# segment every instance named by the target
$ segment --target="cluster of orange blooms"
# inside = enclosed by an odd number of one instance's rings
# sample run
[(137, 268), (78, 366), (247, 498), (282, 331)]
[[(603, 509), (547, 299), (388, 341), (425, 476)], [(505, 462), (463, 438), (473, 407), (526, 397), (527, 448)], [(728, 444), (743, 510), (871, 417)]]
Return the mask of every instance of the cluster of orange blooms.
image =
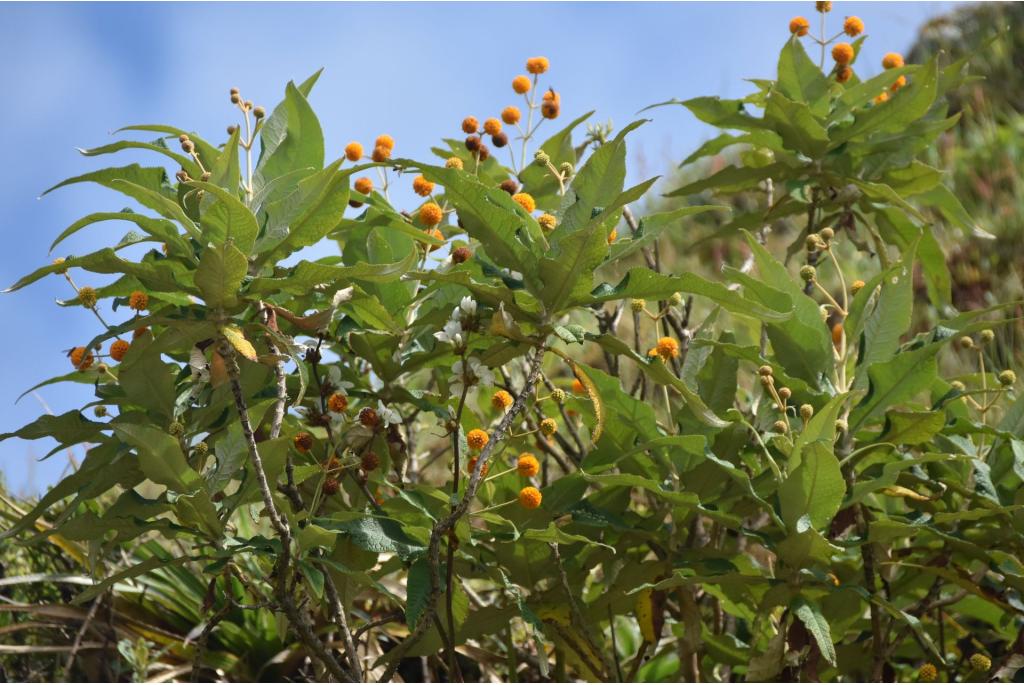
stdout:
[[(95, 358), (91, 351), (82, 345), (71, 349), (68, 355), (69, 359), (76, 370), (85, 371), (93, 365)], [(109, 357), (117, 362), (123, 361), (130, 347), (130, 343), (117, 337), (111, 344), (108, 353)], [(149, 295), (142, 291), (133, 291), (129, 297), (129, 308), (140, 313), (148, 309)], [(91, 309), (96, 305), (96, 295), (94, 289), (86, 286), (79, 289), (79, 296), (85, 306)], [(137, 337), (148, 329), (144, 327), (135, 330), (133, 337)]]
[[(839, 42), (832, 47), (831, 54), (835, 64), (834, 74), (837, 82), (846, 83), (853, 75), (851, 64), (856, 56), (856, 52), (853, 46), (847, 42)], [(845, 18), (843, 26), (843, 33), (850, 37), (856, 37), (864, 32), (864, 23), (859, 17), (851, 16)], [(809, 35), (810, 25), (808, 19), (802, 16), (796, 16), (789, 23), (789, 32), (798, 37), (803, 37)], [(904, 64), (903, 58), (899, 53), (892, 52), (885, 54), (882, 64), (885, 69), (899, 68)], [(893, 93), (907, 84), (906, 77), (901, 75), (889, 88)], [(831, 10), (831, 3), (817, 2), (816, 7), (819, 12), (826, 13)], [(874, 100), (876, 105), (881, 104), (888, 100), (889, 96), (888, 92), (883, 91)], [(813, 39), (824, 45), (824, 36)]]
[[(372, 161), (380, 163), (386, 161), (392, 157), (395, 141), (393, 137), (387, 134), (381, 134), (375, 140), (373, 149), (369, 157)], [(365, 158), (363, 145), (355, 140), (345, 145), (344, 152), (346, 159), (352, 162), (359, 162)], [(374, 187), (371, 179), (365, 176), (356, 179), (353, 185), (354, 189), (363, 195), (369, 195)], [(363, 204), (357, 200), (353, 200), (349, 203), (355, 208)]]

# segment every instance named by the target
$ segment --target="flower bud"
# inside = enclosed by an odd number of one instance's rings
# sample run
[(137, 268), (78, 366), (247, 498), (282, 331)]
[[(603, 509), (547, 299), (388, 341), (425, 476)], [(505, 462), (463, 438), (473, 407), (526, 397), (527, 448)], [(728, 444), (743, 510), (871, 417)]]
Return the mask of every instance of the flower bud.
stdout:
[(783, 434), (787, 432), (787, 426), (786, 422), (782, 420), (779, 420), (773, 423), (772, 430), (777, 433), (781, 433)]
[(169, 426), (167, 431), (170, 435), (175, 437), (179, 437), (184, 434), (184, 425), (177, 421), (173, 421)]
[(675, 306), (681, 305), (683, 301), (683, 297), (681, 293), (675, 292), (670, 296), (669, 301), (670, 305)]
[(772, 368), (768, 365), (761, 365), (758, 370), (759, 375), (763, 377), (769, 377), (773, 375)]
[(630, 300), (630, 307), (632, 311), (638, 313), (643, 311), (646, 305), (645, 299), (635, 298)]
[(190, 154), (194, 152), (195, 148), (194, 144), (191, 140), (187, 139), (181, 143), (182, 150), (186, 153)]
[(575, 169), (573, 164), (569, 162), (564, 162), (559, 165), (559, 171), (562, 175), (562, 176), (567, 178), (573, 176), (575, 173)]
[(469, 248), (465, 246), (461, 246), (452, 250), (451, 258), (453, 263), (458, 264), (466, 262), (471, 256), (471, 252)]
[(950, 383), (952, 389), (958, 392), (963, 393), (966, 389), (965, 385), (962, 381), (955, 380)]
[(802, 280), (806, 282), (811, 282), (815, 280), (816, 276), (816, 270), (814, 266), (808, 265), (804, 265), (800, 270), (799, 274)]
[(777, 390), (780, 399), (785, 400), (789, 399), (792, 395), (792, 391), (787, 387), (782, 387)]
[(264, 107), (260, 106), (256, 106), (253, 110), (254, 117), (257, 119), (262, 119), (265, 115), (265, 111)]
[(560, 404), (564, 402), (566, 398), (566, 393), (563, 389), (559, 388), (555, 388), (551, 394), (552, 398), (558, 403)]
[(97, 418), (101, 418), (107, 416), (108, 412), (107, 407), (102, 405), (94, 407), (94, 414)]
[(995, 336), (994, 331), (990, 329), (985, 329), (980, 332), (979, 337), (982, 344), (986, 344), (990, 343), (994, 340)]
[(854, 281), (851, 285), (851, 293), (855, 295), (862, 289), (865, 287), (865, 282), (859, 279)]
[(959, 341), (961, 346), (966, 349), (974, 349), (974, 343), (973, 339), (969, 336), (962, 336)]
[(842, 433), (846, 433), (848, 429), (848, 425), (846, 421), (842, 419), (837, 419), (835, 423), (836, 430)]
[(812, 405), (808, 404), (802, 404), (799, 409), (802, 420), (805, 422), (809, 421), (812, 417), (814, 413), (814, 409)]
[(194, 450), (197, 455), (202, 456), (206, 455), (209, 451), (209, 446), (205, 441), (201, 441), (194, 446)]
[(833, 229), (830, 227), (823, 227), (819, 233), (820, 236), (826, 243), (831, 241), (834, 237), (835, 234)]
[(535, 163), (539, 166), (545, 166), (549, 164), (551, 160), (549, 155), (545, 151), (541, 150), (537, 150), (534, 155), (534, 159)]
[(1009, 387), (1015, 384), (1016, 380), (1016, 376), (1013, 370), (1008, 369), (1001, 372), (998, 377), (999, 383), (1005, 387)]

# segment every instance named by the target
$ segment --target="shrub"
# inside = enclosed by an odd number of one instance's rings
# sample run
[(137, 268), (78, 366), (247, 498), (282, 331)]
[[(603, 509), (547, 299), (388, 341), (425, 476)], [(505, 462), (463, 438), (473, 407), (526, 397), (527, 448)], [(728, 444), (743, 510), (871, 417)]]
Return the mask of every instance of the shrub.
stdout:
[[(434, 164), (395, 155), (395, 139), (350, 144), (328, 164), (319, 123), (306, 98), (320, 74), (286, 88), (284, 101), (267, 115), (232, 90), (241, 118), (222, 145), (169, 125), (128, 127), (161, 136), (154, 142), (118, 142), (87, 154), (142, 147), (180, 167), (171, 183), (163, 167), (123, 166), (95, 171), (57, 184), (93, 182), (123, 193), (149, 211), (90, 214), (63, 232), (56, 242), (95, 223), (117, 218), (138, 227), (116, 245), (46, 265), (15, 284), (15, 290), (49, 275), (85, 272), (116, 277), (88, 294), (100, 325), (95, 339), (66, 341), (78, 352), (75, 371), (49, 381), (93, 384), (101, 422), (77, 410), (42, 418), (5, 437), (54, 438), (60, 448), (90, 444), (85, 460), (3, 534), (23, 542), (60, 544), (95, 581), (74, 602), (147, 601), (145, 587), (175, 609), (150, 615), (174, 631), (159, 647), (123, 637), (120, 651), (137, 677), (184, 663), (196, 676), (250, 679), (268, 665), (291, 678), (367, 679), (646, 680), (977, 678), (991, 670), (1005, 678), (1020, 661), (1021, 522), (1019, 509), (1024, 401), (1015, 395), (1016, 378), (987, 357), (1003, 307), (963, 313), (951, 309), (949, 272), (925, 212), (939, 212), (967, 233), (980, 230), (941, 182), (941, 171), (916, 160), (951, 125), (942, 96), (965, 78), (965, 63), (912, 65), (892, 52), (881, 75), (861, 81), (855, 66), (864, 37), (834, 47), (835, 65), (824, 71), (827, 42), (811, 35), (805, 19), (780, 51), (777, 80), (762, 80), (746, 98), (673, 101), (724, 132), (691, 155), (690, 162), (739, 144), (739, 162), (668, 193), (671, 197), (756, 198), (757, 205), (726, 224), (746, 260), (714, 277), (676, 270), (659, 255), (660, 235), (724, 204), (690, 204), (638, 218), (630, 207), (648, 196), (655, 178), (626, 188), (626, 140), (642, 119), (614, 133), (598, 126), (579, 139), (580, 116), (535, 148), (539, 127), (561, 114), (561, 96), (539, 82), (552, 64), (532, 57), (512, 88), (523, 97), (519, 140), (508, 140), (509, 168), (488, 151), (472, 116), (454, 124)], [(939, 323), (913, 331), (917, 269)], [(396, 208), (387, 190), (411, 182), (422, 204)], [(955, 378), (940, 372), (940, 359), (960, 356), (971, 369)], [(771, 232), (780, 218), (801, 227), (785, 246)], [(339, 255), (309, 260), (303, 248), (338, 243)], [(127, 246), (158, 243), (136, 260), (120, 255)], [(820, 63), (807, 56), (802, 40), (820, 45)], [(101, 351), (134, 330), (116, 356)], [(507, 136), (489, 116), (483, 133)]]

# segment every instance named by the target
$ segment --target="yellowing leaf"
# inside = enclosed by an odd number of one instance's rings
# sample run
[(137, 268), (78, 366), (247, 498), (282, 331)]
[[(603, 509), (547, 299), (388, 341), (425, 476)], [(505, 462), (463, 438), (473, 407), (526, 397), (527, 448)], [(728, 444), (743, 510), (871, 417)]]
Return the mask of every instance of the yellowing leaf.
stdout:
[(258, 358), (255, 348), (248, 340), (239, 328), (232, 326), (224, 326), (219, 329), (221, 333), (240, 354), (249, 360), (255, 362)]
[(930, 499), (928, 496), (922, 495), (908, 488), (896, 485), (884, 488), (880, 491), (884, 494), (893, 497), (904, 497), (920, 501), (927, 501)]

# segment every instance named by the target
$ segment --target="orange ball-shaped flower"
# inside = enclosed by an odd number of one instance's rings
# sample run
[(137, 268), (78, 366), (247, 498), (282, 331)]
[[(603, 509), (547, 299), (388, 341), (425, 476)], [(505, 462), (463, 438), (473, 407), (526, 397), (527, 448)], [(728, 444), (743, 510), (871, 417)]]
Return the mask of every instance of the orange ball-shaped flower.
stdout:
[(836, 69), (836, 81), (840, 83), (844, 83), (848, 82), (851, 78), (853, 74), (853, 70), (848, 66), (841, 66)]
[(393, 149), (395, 145), (395, 141), (391, 135), (385, 134), (381, 134), (376, 138), (375, 143), (375, 147), (383, 147), (388, 149), (389, 151)]
[(512, 406), (514, 400), (510, 393), (504, 390), (499, 390), (491, 397), (491, 404), (496, 410), (505, 411)]
[(557, 221), (556, 217), (548, 213), (544, 213), (537, 219), (538, 223), (544, 231), (548, 232), (554, 229), (557, 225)]
[(835, 62), (842, 66), (848, 65), (852, 60), (854, 56), (854, 48), (848, 43), (842, 42), (836, 44), (832, 49), (832, 56)]
[(482, 449), (489, 442), (489, 436), (486, 431), (479, 429), (473, 429), (468, 432), (466, 436), (467, 443), (470, 448), (476, 450)]
[(145, 292), (139, 291), (134, 291), (130, 294), (129, 301), (129, 307), (136, 311), (145, 311), (148, 307), (148, 296)]
[(112, 359), (119, 362), (123, 360), (130, 347), (130, 343), (124, 340), (118, 339), (111, 344), (109, 350), (109, 354)]
[(536, 487), (528, 486), (522, 489), (518, 496), (518, 500), (521, 506), (531, 510), (540, 507), (542, 500), (542, 494)]
[(474, 134), (478, 132), (479, 124), (478, 120), (475, 117), (469, 116), (462, 121), (461, 126), (462, 131), (468, 134)]
[(797, 16), (792, 19), (789, 23), (789, 29), (791, 33), (801, 37), (807, 35), (809, 28), (809, 22), (805, 17)]
[(851, 37), (855, 37), (864, 31), (864, 23), (858, 16), (849, 16), (844, 22), (843, 29), (846, 34)]
[(517, 193), (512, 196), (512, 200), (513, 200), (529, 213), (532, 213), (536, 208), (536, 203), (533, 197), (527, 193)]
[(91, 366), (94, 360), (93, 354), (84, 347), (74, 347), (70, 353), (70, 360), (75, 368), (79, 370), (86, 370)]
[[(427, 231), (428, 235), (429, 235), (439, 241), (444, 241), (445, 237), (442, 231), (436, 227)], [(433, 252), (438, 249), (443, 245), (437, 244), (429, 246), (429, 251)]]
[(518, 458), (516, 466), (518, 474), (524, 477), (532, 477), (538, 474), (540, 470), (540, 464), (536, 457), (530, 453), (522, 453)]
[(526, 63), (526, 69), (531, 74), (542, 74), (549, 70), (549, 60), (545, 57), (542, 56), (538, 57), (533, 57), (528, 59)]
[(521, 112), (516, 106), (508, 106), (502, 110), (501, 117), (503, 122), (509, 125), (514, 125), (520, 121), (521, 117)]
[(416, 194), (425, 197), (430, 195), (434, 189), (434, 183), (429, 181), (419, 174), (413, 181), (413, 189)]
[(307, 432), (300, 432), (295, 435), (293, 439), (293, 443), (296, 449), (301, 453), (307, 453), (313, 446), (313, 436)]
[(354, 141), (347, 144), (344, 150), (345, 156), (349, 161), (356, 162), (362, 159), (364, 150), (361, 143)]
[(519, 94), (524, 94), (530, 91), (532, 86), (530, 78), (524, 75), (517, 75), (512, 82), (512, 87), (515, 92)]
[(355, 180), (354, 185), (354, 189), (361, 194), (368, 195), (373, 191), (373, 181), (368, 177), (360, 177)]
[(904, 66), (904, 57), (899, 53), (891, 52), (884, 55), (882, 62), (882, 66), (886, 69), (898, 68)]
[(680, 352), (679, 347), (679, 343), (673, 338), (665, 336), (658, 339), (656, 347), (657, 353), (663, 358), (668, 359), (678, 357)]
[(492, 117), (485, 120), (483, 126), (485, 133), (494, 136), (500, 133), (502, 129), (502, 124), (500, 120)]
[(342, 413), (347, 409), (349, 402), (348, 397), (342, 393), (336, 392), (331, 394), (327, 402), (328, 409), (332, 412), (337, 413)]
[(372, 160), (379, 163), (387, 161), (391, 156), (392, 152), (392, 148), (380, 145), (377, 145), (374, 149), (371, 155)]
[(440, 206), (432, 202), (427, 202), (419, 209), (419, 218), (420, 222), (427, 226), (435, 226), (441, 223), (443, 216), (443, 211)]

